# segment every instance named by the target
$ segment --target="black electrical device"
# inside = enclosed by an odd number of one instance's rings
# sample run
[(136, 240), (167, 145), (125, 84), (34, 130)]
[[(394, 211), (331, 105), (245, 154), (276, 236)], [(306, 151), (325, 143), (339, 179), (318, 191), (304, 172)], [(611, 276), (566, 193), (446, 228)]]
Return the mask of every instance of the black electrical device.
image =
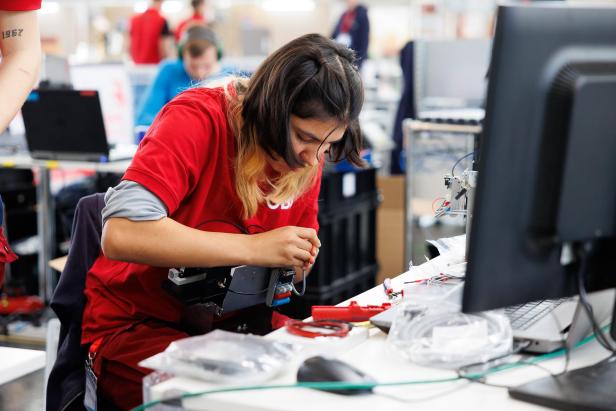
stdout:
[(275, 307), (286, 304), (290, 302), (293, 289), (293, 280), (296, 272), (292, 269), (272, 269), (270, 276), (270, 280), (266, 297), (265, 304), (270, 307)]
[(228, 286), (231, 281), (231, 271), (232, 267), (217, 267), (213, 268), (170, 268), (168, 278), (163, 282), (162, 287), (173, 296), (188, 305), (193, 304), (212, 302), (221, 308), (227, 292)]
[(244, 265), (235, 267), (193, 268), (170, 268), (167, 279), (162, 284), (163, 289), (186, 305), (212, 303), (216, 305), (219, 313), (227, 313), (260, 304), (265, 304), (270, 307), (277, 307), (290, 302), (293, 280), (295, 273), (293, 269), (283, 268), (270, 268)]

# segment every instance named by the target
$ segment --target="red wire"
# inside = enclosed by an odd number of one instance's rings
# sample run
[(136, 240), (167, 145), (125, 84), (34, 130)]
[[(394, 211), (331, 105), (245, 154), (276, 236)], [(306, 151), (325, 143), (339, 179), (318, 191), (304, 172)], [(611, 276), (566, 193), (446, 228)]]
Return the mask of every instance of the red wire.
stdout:
[(434, 206), (437, 200), (443, 200), (442, 204), (441, 202), (441, 207), (443, 206), (446, 201), (446, 198), (444, 197), (437, 197), (437, 198), (433, 200), (432, 205), (432, 207), (431, 207), (434, 214), (436, 211)]
[[(309, 338), (314, 338), (323, 336), (330, 337), (343, 337), (347, 336), (351, 329), (351, 325), (347, 323), (334, 321), (317, 321), (305, 322), (298, 320), (289, 319), (285, 324), (287, 331), (291, 334)], [(311, 331), (306, 329), (309, 328), (324, 329), (324, 331)]]

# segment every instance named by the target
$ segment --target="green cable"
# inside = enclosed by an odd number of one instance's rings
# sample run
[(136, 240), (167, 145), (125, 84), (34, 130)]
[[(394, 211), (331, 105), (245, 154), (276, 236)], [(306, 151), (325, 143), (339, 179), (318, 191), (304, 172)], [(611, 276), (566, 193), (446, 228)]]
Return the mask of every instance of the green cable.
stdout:
[[(491, 374), (528, 365), (534, 364), (565, 355), (567, 351), (567, 348), (562, 348), (555, 351), (537, 356), (534, 357), (526, 361), (518, 361), (513, 363), (500, 365), (481, 373), (473, 375), (467, 375), (463, 378), (474, 379), (479, 379)], [(586, 344), (595, 339), (595, 335), (594, 333), (578, 342), (573, 348), (576, 349)], [(604, 332), (611, 326), (607, 325), (600, 330)]]
[(309, 388), (327, 390), (345, 390), (371, 389), (375, 387), (407, 385), (413, 385), (437, 383), (443, 383), (456, 381), (463, 379), (460, 377), (453, 377), (449, 378), (432, 380), (420, 380), (396, 382), (384, 383), (363, 383), (363, 384), (339, 382), (304, 382), (292, 384), (268, 385), (261, 385), (224, 388), (186, 394), (176, 397), (152, 401), (141, 405), (132, 409), (131, 411), (141, 411), (164, 402), (195, 397), (200, 396), (228, 392), (235, 392), (253, 390), (280, 389), (283, 388)]
[[(537, 356), (528, 361), (521, 362), (521, 361), (496, 367), (480, 374), (454, 377), (450, 378), (430, 380), (419, 380), (384, 383), (371, 383), (357, 384), (341, 382), (305, 382), (292, 384), (262, 385), (234, 387), (223, 388), (191, 393), (187, 393), (180, 396), (158, 400), (148, 402), (132, 409), (131, 411), (142, 411), (164, 402), (220, 393), (254, 390), (279, 389), (286, 388), (309, 388), (326, 390), (343, 389), (351, 390), (354, 389), (371, 389), (377, 387), (408, 385), (414, 385), (438, 383), (452, 382), (464, 379), (479, 379), (491, 374), (498, 372), (544, 361), (562, 356), (566, 353), (566, 349), (562, 348), (553, 352)], [(574, 348), (580, 347), (595, 339), (595, 335), (592, 334), (576, 344)], [(602, 327), (603, 332), (610, 326)]]

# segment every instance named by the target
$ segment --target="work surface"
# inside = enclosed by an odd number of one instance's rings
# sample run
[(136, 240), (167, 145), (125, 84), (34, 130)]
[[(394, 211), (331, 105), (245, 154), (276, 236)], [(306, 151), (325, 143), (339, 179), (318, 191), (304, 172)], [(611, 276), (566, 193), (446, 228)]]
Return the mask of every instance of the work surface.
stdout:
[[(183, 402), (184, 408), (192, 410), (259, 410), (325, 410), (334, 407), (338, 411), (351, 411), (366, 410), (375, 411), (410, 410), (451, 411), (453, 406), (456, 411), (499, 410), (541, 410), (546, 408), (510, 399), (505, 388), (491, 387), (463, 380), (444, 383), (406, 385), (375, 388), (375, 395), (345, 396), (303, 388), (290, 388), (222, 393), (187, 399)], [(334, 348), (327, 353), (351, 364), (375, 378), (379, 383), (443, 379), (457, 377), (454, 371), (429, 368), (416, 365), (406, 360), (388, 345), (385, 334), (372, 328), (369, 339), (352, 348), (337, 353)], [(181, 392), (196, 392), (222, 388), (221, 386), (186, 378), (176, 377), (153, 386), (149, 391), (152, 399), (158, 399)], [(539, 367), (524, 366), (494, 374), (488, 379), (489, 383), (513, 386), (547, 376), (547, 372)], [(594, 341), (574, 350), (571, 357), (570, 369), (592, 364), (609, 355)], [(352, 299), (361, 304), (379, 304), (386, 301), (382, 286), (378, 286)], [(430, 264), (424, 264), (393, 279), (394, 289), (401, 288), (404, 281), (426, 277)], [(266, 385), (283, 384), (292, 384), (296, 382), (296, 374), (301, 358), (290, 364), (282, 375), (266, 383)], [(565, 363), (564, 357), (559, 357), (540, 363), (554, 373), (562, 371)], [(276, 339), (282, 334), (280, 329), (268, 336)]]
[(46, 355), (44, 351), (24, 349), (4, 347), (0, 347), (0, 385), (1, 385), (44, 367)]
[(46, 169), (62, 169), (66, 170), (71, 169), (93, 170), (99, 172), (114, 172), (123, 173), (130, 164), (130, 160), (115, 161), (109, 162), (77, 161), (59, 160), (44, 160), (34, 159), (26, 153), (20, 153), (13, 155), (0, 155), (0, 167), (5, 168), (25, 168), (40, 167)]

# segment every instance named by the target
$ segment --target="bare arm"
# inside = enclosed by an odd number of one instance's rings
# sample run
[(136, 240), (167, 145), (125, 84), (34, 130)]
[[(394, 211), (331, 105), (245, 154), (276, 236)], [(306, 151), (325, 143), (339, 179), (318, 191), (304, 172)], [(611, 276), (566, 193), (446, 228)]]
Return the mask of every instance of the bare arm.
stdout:
[(177, 57), (177, 50), (174, 41), (173, 36), (163, 36), (159, 41), (160, 55), (165, 59), (169, 59)]
[(226, 266), (247, 264), (261, 266), (307, 266), (313, 263), (316, 255), (315, 247), (321, 246), (314, 230), (301, 227), (284, 227), (264, 233), (252, 235), (219, 233), (202, 231), (185, 226), (169, 218), (153, 221), (136, 222), (123, 218), (110, 218), (103, 227), (102, 246), (103, 251), (107, 258), (162, 267), (205, 267)]
[(166, 19), (162, 28), (161, 36), (159, 40), (159, 50), (160, 56), (164, 59), (177, 57), (177, 51), (174, 39), (173, 34), (170, 29)]
[(36, 80), (41, 62), (41, 54), (40, 37), (38, 25), (38, 19), (36, 11), (16, 12), (0, 11), (0, 52), (2, 59), (0, 66), (0, 133), (4, 130), (20, 108)]

